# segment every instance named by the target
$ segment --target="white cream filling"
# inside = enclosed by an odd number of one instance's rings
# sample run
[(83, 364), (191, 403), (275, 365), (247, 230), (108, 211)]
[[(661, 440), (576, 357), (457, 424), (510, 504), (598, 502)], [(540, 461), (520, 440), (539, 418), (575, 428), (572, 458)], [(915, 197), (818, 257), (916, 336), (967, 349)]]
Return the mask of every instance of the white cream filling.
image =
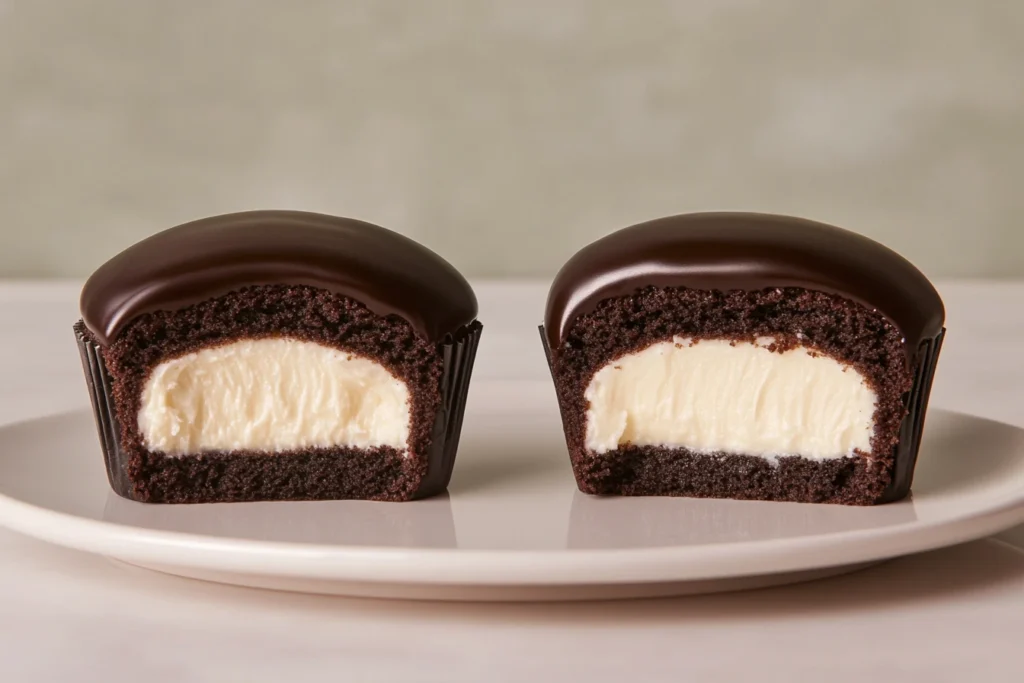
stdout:
[(239, 340), (163, 362), (152, 371), (144, 387), (137, 424), (147, 449), (174, 455), (240, 450), (278, 452), (311, 447), (347, 446), (361, 448), (385, 446), (407, 450), (410, 421), (409, 388), (376, 361), (314, 343), (290, 339)]
[(676, 338), (609, 362), (596, 373), (586, 390), (586, 448), (600, 454), (627, 443), (692, 449), (696, 451), (754, 455), (769, 458), (792, 455), (818, 460), (845, 457), (857, 450), (869, 452), (877, 396), (859, 372), (829, 357), (799, 347), (780, 353), (767, 350), (773, 339), (761, 339), (754, 343), (733, 343), (723, 340), (694, 341)]

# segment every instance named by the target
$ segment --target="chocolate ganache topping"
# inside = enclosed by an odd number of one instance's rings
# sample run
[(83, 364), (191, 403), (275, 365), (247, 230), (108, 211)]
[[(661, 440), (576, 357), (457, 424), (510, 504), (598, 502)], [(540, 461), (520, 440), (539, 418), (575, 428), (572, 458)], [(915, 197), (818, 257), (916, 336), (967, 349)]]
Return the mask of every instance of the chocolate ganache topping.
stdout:
[(945, 310), (936, 289), (914, 265), (892, 250), (868, 238), (837, 227), (797, 218), (762, 213), (690, 213), (656, 220), (617, 231), (581, 249), (561, 268), (551, 287), (546, 306), (545, 331), (549, 347), (555, 356), (577, 317), (593, 311), (602, 300), (634, 294), (638, 289), (648, 286), (727, 291), (795, 287), (838, 295), (878, 311), (904, 335), (908, 358), (912, 358), (922, 342), (942, 332)]
[(101, 344), (109, 345), (129, 322), (141, 314), (161, 310), (177, 310), (250, 285), (284, 284), (316, 286), (361, 302), (378, 315), (397, 315), (409, 322), (421, 337), (436, 343), (475, 319), (478, 310), (475, 295), (463, 276), (446, 261), (419, 243), (392, 231), (357, 220), (297, 211), (252, 211), (205, 218), (160, 232), (130, 247), (101, 266), (86, 282), (81, 295), (81, 311), (85, 324)]

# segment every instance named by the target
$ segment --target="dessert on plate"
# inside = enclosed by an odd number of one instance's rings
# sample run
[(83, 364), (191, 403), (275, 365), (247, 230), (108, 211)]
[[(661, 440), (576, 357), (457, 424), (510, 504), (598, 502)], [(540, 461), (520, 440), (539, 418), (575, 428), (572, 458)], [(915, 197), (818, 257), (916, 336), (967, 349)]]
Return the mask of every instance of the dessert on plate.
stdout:
[(550, 289), (541, 333), (553, 377), (571, 462), (579, 488), (590, 494), (686, 496), (867, 505), (900, 500), (910, 489), (933, 375), (944, 333), (944, 306), (934, 287), (917, 268), (889, 248), (856, 233), (804, 219), (752, 213), (704, 213), (668, 217), (620, 230), (584, 247), (561, 268)]
[(75, 327), (112, 489), (121, 496), (137, 501), (170, 503), (272, 500), (365, 499), (403, 501), (444, 492), (452, 471), (479, 332), (475, 294), (461, 274), (439, 256), (409, 238), (377, 226), (351, 219), (294, 211), (254, 211), (207, 218), (165, 230), (128, 248), (97, 269), (81, 291), (81, 320)]

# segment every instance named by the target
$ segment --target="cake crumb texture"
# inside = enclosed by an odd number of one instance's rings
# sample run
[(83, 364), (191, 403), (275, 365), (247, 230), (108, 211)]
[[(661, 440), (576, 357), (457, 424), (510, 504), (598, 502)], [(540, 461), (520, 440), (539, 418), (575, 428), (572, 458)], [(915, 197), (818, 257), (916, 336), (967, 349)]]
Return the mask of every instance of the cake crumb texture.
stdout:
[[(440, 385), (444, 362), (438, 347), (417, 335), (410, 324), (397, 316), (380, 317), (355, 300), (317, 288), (305, 286), (263, 285), (246, 287), (177, 311), (159, 311), (141, 315), (129, 324), (101, 354), (113, 382), (113, 396), (133, 499), (145, 502), (229, 502), (234, 501), (344, 499), (407, 500), (415, 496), (428, 469), (430, 452), (442, 400)], [(347, 447), (308, 449), (284, 453), (244, 452), (214, 452), (174, 457), (146, 450), (137, 424), (142, 391), (150, 371), (164, 360), (242, 339), (289, 338), (317, 343), (373, 359), (406, 384), (410, 393), (409, 457), (393, 448), (356, 449)]]
[[(900, 332), (881, 314), (837, 295), (795, 288), (724, 292), (673, 287), (645, 287), (632, 296), (607, 299), (573, 322), (561, 347), (556, 350), (552, 366), (570, 456), (579, 488), (586, 493), (616, 495), (668, 495), (871, 505), (880, 499), (893, 477), (894, 455), (913, 382), (912, 367), (917, 350), (907, 350)], [(610, 362), (676, 336), (694, 339), (723, 339), (755, 343), (759, 338), (773, 337), (769, 350), (781, 352), (803, 345), (855, 368), (869, 383), (877, 398), (870, 452), (857, 452), (854, 456), (821, 461), (785, 456), (772, 460), (750, 455), (699, 453), (683, 449), (625, 444), (604, 454), (595, 454), (585, 447), (587, 401), (583, 394), (595, 373)]]

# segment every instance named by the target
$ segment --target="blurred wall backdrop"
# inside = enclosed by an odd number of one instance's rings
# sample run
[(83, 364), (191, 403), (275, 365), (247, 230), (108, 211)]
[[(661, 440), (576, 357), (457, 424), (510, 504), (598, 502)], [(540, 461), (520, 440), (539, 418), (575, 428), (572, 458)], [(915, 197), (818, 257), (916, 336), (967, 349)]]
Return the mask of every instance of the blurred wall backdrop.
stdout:
[(885, 241), (935, 275), (1024, 275), (1024, 2), (1001, 0), (360, 0), (314, 2), (265, 0), (0, 0), (0, 276), (81, 276), (127, 244), (165, 227), (208, 214), (260, 207), (291, 207), (361, 217), (415, 236), (473, 276), (548, 275), (580, 245), (626, 224), (675, 212), (722, 208), (788, 212), (837, 223)]

